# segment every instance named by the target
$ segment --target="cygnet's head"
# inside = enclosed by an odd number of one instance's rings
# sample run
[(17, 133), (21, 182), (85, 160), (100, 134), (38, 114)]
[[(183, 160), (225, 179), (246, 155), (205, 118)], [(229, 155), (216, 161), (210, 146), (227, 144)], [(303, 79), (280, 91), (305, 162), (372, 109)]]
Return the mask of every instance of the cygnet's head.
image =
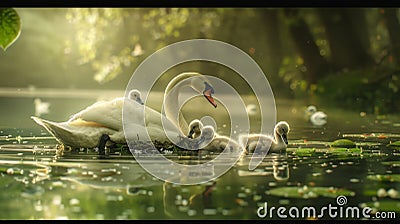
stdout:
[(290, 129), (289, 124), (285, 121), (281, 121), (277, 123), (275, 127), (275, 133), (279, 135), (285, 143), (286, 144), (288, 144), (287, 135), (289, 133)]
[(195, 138), (201, 135), (202, 129), (203, 129), (203, 125), (201, 121), (197, 119), (193, 119), (189, 124), (189, 132), (187, 137), (190, 138)]
[(137, 102), (142, 105), (144, 104), (141, 98), (141, 94), (139, 90), (135, 89), (134, 89), (130, 91), (129, 94), (129, 99), (131, 99)]
[(201, 136), (205, 141), (209, 141), (213, 139), (215, 135), (215, 131), (213, 126), (209, 125), (204, 126), (201, 130)]

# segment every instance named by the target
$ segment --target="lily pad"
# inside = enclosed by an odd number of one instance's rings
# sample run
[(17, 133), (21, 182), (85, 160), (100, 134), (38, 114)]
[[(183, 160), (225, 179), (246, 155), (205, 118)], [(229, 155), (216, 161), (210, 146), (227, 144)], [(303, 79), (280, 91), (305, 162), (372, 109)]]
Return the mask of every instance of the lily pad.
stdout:
[(389, 147), (391, 147), (400, 148), (400, 141), (396, 141), (394, 142), (393, 142), (387, 145)]
[(340, 154), (340, 155), (344, 154), (348, 154), (352, 155), (354, 154), (358, 154), (362, 153), (362, 149), (358, 148), (332, 148), (327, 152), (335, 154)]
[(331, 145), (331, 147), (337, 147), (348, 148), (352, 148), (356, 147), (356, 144), (352, 141), (348, 139), (337, 139), (339, 140), (335, 140)]
[(301, 156), (310, 156), (317, 150), (314, 148), (299, 148), (293, 151), (296, 155)]
[(324, 197), (335, 198), (340, 195), (347, 196), (354, 196), (355, 194), (354, 192), (346, 189), (341, 188), (329, 187), (310, 187), (306, 186), (300, 187), (292, 186), (294, 187), (281, 187), (275, 188), (266, 192), (267, 194), (275, 196), (290, 198), (305, 198), (303, 199), (311, 198)]
[(0, 8), (0, 47), (1, 47), (5, 50), (13, 43), (15, 42), (19, 35), (21, 30), (21, 23), (20, 18), (18, 14), (14, 9), (10, 8)]
[(387, 165), (395, 167), (400, 167), (400, 161), (386, 161), (382, 162), (383, 165)]
[(382, 174), (377, 174), (375, 175), (368, 175), (366, 178), (370, 180), (372, 180), (384, 182), (400, 182), (400, 174), (388, 174), (380, 175)]
[(400, 201), (396, 200), (382, 200), (375, 202), (371, 202), (363, 203), (363, 206), (367, 206), (371, 208), (375, 208), (377, 211), (396, 212), (400, 212)]

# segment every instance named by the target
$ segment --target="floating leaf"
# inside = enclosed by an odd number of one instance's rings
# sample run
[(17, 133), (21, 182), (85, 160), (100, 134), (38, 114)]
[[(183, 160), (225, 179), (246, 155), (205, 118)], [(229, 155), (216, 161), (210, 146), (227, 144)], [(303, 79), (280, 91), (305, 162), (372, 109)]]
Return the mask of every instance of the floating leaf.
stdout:
[(393, 142), (387, 145), (389, 147), (391, 147), (400, 148), (400, 141), (396, 141), (394, 142)]
[(378, 139), (395, 138), (399, 138), (400, 136), (400, 134), (386, 133), (366, 133), (362, 134), (343, 134), (342, 137), (347, 138), (355, 138), (372, 139)]
[(382, 162), (383, 165), (387, 165), (395, 167), (400, 167), (400, 161), (386, 161)]
[(385, 182), (400, 182), (400, 174), (386, 174), (384, 175), (378, 174), (374, 175), (368, 175), (366, 178), (370, 180), (380, 181)]
[(352, 141), (348, 139), (337, 139), (339, 140), (335, 140), (331, 145), (331, 147), (337, 147), (352, 148), (356, 147), (356, 144)]
[(347, 196), (353, 196), (356, 194), (352, 191), (341, 188), (329, 187), (310, 187), (304, 186), (302, 187), (283, 187), (275, 188), (266, 192), (267, 194), (275, 196), (290, 198), (302, 198), (306, 199), (309, 198), (324, 197), (335, 198), (340, 195)]
[(371, 207), (369, 208), (374, 208), (378, 211), (396, 212), (400, 212), (400, 202), (397, 200), (381, 200), (376, 202), (372, 202), (362, 203), (366, 206)]
[(347, 154), (351, 155), (358, 154), (362, 153), (362, 149), (358, 148), (331, 148), (329, 151), (329, 153), (336, 154)]
[(1, 47), (5, 50), (13, 43), (15, 42), (19, 35), (21, 30), (21, 23), (20, 18), (18, 14), (14, 9), (10, 8), (0, 8), (0, 47)]
[(314, 148), (299, 148), (295, 150), (294, 149), (294, 153), (299, 156), (310, 156), (317, 150)]

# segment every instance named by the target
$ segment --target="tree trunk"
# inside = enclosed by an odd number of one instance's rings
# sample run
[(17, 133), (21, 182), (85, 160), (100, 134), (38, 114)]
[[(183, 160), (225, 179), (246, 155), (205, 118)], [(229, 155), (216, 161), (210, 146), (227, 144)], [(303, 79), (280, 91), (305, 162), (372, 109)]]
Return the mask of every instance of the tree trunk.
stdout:
[(356, 9), (352, 8), (350, 9), (344, 9), (350, 19), (350, 21), (353, 21), (354, 27), (358, 37), (360, 39), (362, 46), (365, 50), (366, 52), (370, 52), (371, 45), (369, 37), (369, 33), (368, 26), (366, 19), (365, 9), (361, 8)]
[(352, 19), (354, 17), (349, 15), (359, 9), (352, 9), (320, 8), (316, 11), (324, 26), (327, 39), (328, 40), (331, 52), (331, 62), (336, 69), (351, 68), (355, 68), (372, 65), (373, 61), (372, 57), (367, 52), (363, 44), (359, 35), (356, 27), (360, 24), (356, 24)]
[[(278, 76), (283, 57), (281, 42), (281, 39), (278, 15), (280, 9), (264, 9), (261, 13), (261, 17), (263, 22), (264, 22), (263, 26), (265, 29), (265, 35), (262, 36), (266, 39), (261, 40), (265, 46), (268, 51), (264, 54), (265, 58), (264, 60), (266, 65), (267, 65), (265, 69), (267, 73), (266, 77), (267, 75), (276, 86), (283, 86), (283, 79)], [(257, 35), (257, 31), (255, 29), (255, 35)]]
[(329, 64), (322, 55), (321, 57), (320, 50), (314, 40), (313, 36), (308, 26), (303, 18), (298, 15), (298, 9), (293, 9), (285, 8), (284, 11), (286, 16), (288, 20), (288, 26), (290, 34), (294, 42), (297, 51), (304, 61), (304, 65), (307, 69), (304, 73), (305, 78), (309, 83), (316, 84), (319, 79), (330, 71)]
[(394, 62), (398, 65), (400, 65), (400, 25), (398, 20), (397, 13), (398, 9), (396, 8), (385, 8), (381, 10), (384, 21), (389, 35), (391, 46), (391, 51), (393, 56)]

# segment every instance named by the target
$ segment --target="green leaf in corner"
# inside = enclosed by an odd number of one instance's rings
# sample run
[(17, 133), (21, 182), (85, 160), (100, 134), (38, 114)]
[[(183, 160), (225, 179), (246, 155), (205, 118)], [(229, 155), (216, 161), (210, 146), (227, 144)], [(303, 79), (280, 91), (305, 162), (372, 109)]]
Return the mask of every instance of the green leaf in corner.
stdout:
[(4, 51), (13, 43), (15, 42), (19, 35), (21, 30), (21, 22), (20, 18), (18, 14), (14, 9), (10, 8), (0, 8), (0, 47), (4, 49)]

